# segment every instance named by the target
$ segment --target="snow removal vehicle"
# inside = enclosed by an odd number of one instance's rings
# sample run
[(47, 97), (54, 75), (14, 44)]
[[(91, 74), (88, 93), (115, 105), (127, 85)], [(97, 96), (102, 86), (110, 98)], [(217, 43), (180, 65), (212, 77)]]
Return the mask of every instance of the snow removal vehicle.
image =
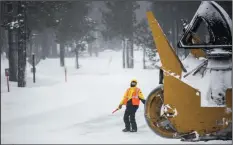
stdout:
[(147, 12), (147, 17), (149, 26), (152, 32), (153, 38), (162, 64), (160, 68), (164, 72), (163, 83), (156, 88), (148, 95), (145, 106), (145, 117), (148, 125), (156, 134), (166, 138), (173, 138), (180, 139), (184, 141), (198, 141), (202, 140), (206, 141), (211, 140), (232, 140), (232, 84), (231, 80), (232, 68), (232, 21), (229, 16), (223, 8), (215, 2), (211, 1), (202, 1), (190, 23), (185, 26), (181, 37), (176, 47), (189, 50), (189, 54), (181, 61), (169, 43), (165, 35), (158, 22), (155, 18), (152, 12)]

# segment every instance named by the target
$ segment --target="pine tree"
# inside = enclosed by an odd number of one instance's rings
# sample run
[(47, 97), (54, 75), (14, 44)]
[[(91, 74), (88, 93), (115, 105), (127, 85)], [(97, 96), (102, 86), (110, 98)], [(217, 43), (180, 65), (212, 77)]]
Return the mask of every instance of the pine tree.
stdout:
[[(126, 60), (126, 62), (123, 62), (123, 67), (125, 67), (124, 65), (125, 63), (127, 68), (133, 68), (134, 66), (133, 59), (134, 61), (133, 50), (133, 34), (136, 21), (135, 10), (140, 7), (139, 6), (136, 1), (126, 1), (120, 0), (116, 1), (106, 1), (105, 4), (107, 8), (108, 9), (102, 12), (103, 18), (103, 23), (105, 24), (106, 28), (103, 34), (105, 38), (110, 39), (118, 37), (122, 40), (124, 44), (128, 44), (127, 46), (123, 45), (124, 46), (123, 51), (123, 61)], [(125, 56), (127, 57), (125, 59), (124, 55)]]
[(87, 17), (88, 11), (88, 3), (83, 1), (73, 1), (69, 3), (69, 7), (67, 7), (64, 9), (64, 13), (59, 14), (58, 19), (58, 27), (57, 25), (56, 30), (57, 42), (61, 43), (60, 44), (60, 62), (61, 66), (64, 66), (64, 45), (66, 45), (75, 41), (76, 41), (76, 44), (78, 44), (83, 41), (83, 39), (87, 34), (89, 30), (89, 29), (92, 25), (92, 24)]
[(144, 57), (148, 57), (150, 62), (151, 62), (152, 66), (149, 67), (155, 67), (156, 63), (158, 60), (156, 59), (157, 51), (156, 46), (153, 39), (152, 34), (152, 33), (149, 26), (147, 22), (147, 19), (143, 19), (136, 25), (135, 36), (135, 43), (143, 48), (143, 67), (144, 69), (147, 68), (146, 63), (146, 58)]
[(25, 75), (26, 65), (26, 50), (27, 32), (27, 27), (26, 10), (26, 3), (25, 1), (22, 1), (18, 2), (18, 21), (18, 87), (25, 87), (26, 85)]

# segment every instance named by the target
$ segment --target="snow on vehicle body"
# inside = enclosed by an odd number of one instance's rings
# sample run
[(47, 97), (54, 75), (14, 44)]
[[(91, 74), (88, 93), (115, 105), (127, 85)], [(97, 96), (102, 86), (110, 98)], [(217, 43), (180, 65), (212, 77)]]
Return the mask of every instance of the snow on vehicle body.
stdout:
[[(231, 53), (232, 45), (232, 38), (231, 34), (232, 30), (232, 24), (230, 18), (226, 13), (217, 3), (208, 1), (202, 2), (192, 20), (185, 28), (184, 33), (177, 46), (186, 49), (191, 49), (191, 53), (181, 62), (168, 42), (159, 24), (151, 12), (147, 13), (148, 20), (159, 55), (161, 59), (162, 66), (161, 68), (164, 72), (164, 85), (161, 85), (151, 92), (147, 99), (145, 110), (146, 119), (150, 128), (159, 135), (170, 138), (184, 138), (194, 140), (228, 139), (232, 139), (231, 133), (232, 111), (232, 85), (231, 81), (232, 57)], [(201, 24), (207, 29), (202, 29)]]

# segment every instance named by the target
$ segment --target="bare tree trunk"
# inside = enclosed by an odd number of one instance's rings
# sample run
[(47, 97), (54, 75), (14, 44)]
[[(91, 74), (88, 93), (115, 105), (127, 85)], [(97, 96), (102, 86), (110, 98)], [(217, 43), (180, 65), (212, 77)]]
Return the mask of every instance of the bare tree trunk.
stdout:
[(52, 50), (53, 52), (52, 47), (51, 41), (52, 42), (49, 36), (48, 38), (48, 43), (47, 47), (48, 49), (48, 53), (47, 57), (49, 58), (53, 58), (52, 55)]
[(131, 47), (131, 41), (129, 40), (127, 41), (128, 49), (128, 68), (131, 68), (132, 64), (132, 60)]
[(38, 58), (40, 58), (40, 54), (39, 47), (38, 38), (36, 38), (34, 42), (34, 48), (32, 49), (32, 53), (35, 53), (35, 56)]
[(131, 39), (129, 42), (129, 47), (130, 53), (129, 57), (130, 55), (129, 61), (130, 59), (130, 64), (129, 68), (134, 68), (134, 55), (133, 42)]
[(89, 43), (88, 46), (88, 51), (90, 56), (92, 56), (92, 43)]
[(128, 40), (125, 40), (126, 44), (126, 65), (127, 63), (126, 68), (129, 68), (130, 64), (129, 63), (129, 49)]
[(34, 46), (33, 51), (35, 54), (36, 58), (41, 59), (41, 50), (42, 38), (42, 34), (40, 33), (39, 35), (35, 36), (35, 40), (34, 42), (35, 48)]
[(146, 53), (146, 48), (143, 47), (143, 69), (146, 69), (145, 58), (145, 53), (146, 55), (145, 51)]
[(132, 40), (131, 45), (132, 57), (132, 68), (134, 68), (134, 44)]
[[(8, 35), (9, 51), (9, 58), (8, 56), (9, 64), (9, 80), (12, 81), (17, 82), (17, 78), (18, 72), (17, 73), (18, 63), (18, 47), (17, 30), (14, 28), (9, 28), (8, 26)], [(13, 10), (11, 14), (11, 18), (8, 18), (12, 21), (13, 21), (13, 17), (17, 15), (17, 3), (12, 3), (11, 6), (12, 6), (12, 10)], [(9, 4), (8, 6), (10, 6)]]
[(29, 62), (32, 66), (33, 64), (33, 56), (32, 58), (33, 50), (33, 40), (34, 42), (33, 37), (34, 36), (30, 35), (29, 40), (29, 45), (28, 43), (29, 47), (28, 45), (27, 57), (29, 58)]
[(96, 57), (98, 57), (98, 50), (99, 52), (98, 48), (99, 50), (99, 45), (97, 39), (98, 41), (98, 34), (96, 30), (95, 35), (96, 39), (97, 38), (95, 41), (95, 49), (94, 49)]
[(5, 30), (5, 34), (4, 32), (5, 38), (3, 43), (3, 47), (6, 54), (6, 57), (9, 58), (9, 44), (8, 35), (9, 31), (7, 30)]
[(1, 55), (4, 51), (5, 52), (7, 59), (8, 57), (8, 51), (10, 51), (6, 48), (8, 48), (7, 43), (8, 45), (8, 41), (7, 36), (8, 38), (7, 30), (6, 30), (2, 27), (0, 25), (0, 43)]
[[(4, 32), (4, 28), (0, 26), (0, 47), (1, 55), (4, 51), (3, 49), (4, 43), (3, 45), (4, 41), (4, 35), (5, 37)], [(0, 7), (1, 9), (1, 4)], [(1, 26), (1, 22), (0, 24)], [(0, 3), (1, 3), (1, 2), (0, 1)]]
[(8, 56), (9, 64), (9, 80), (12, 81), (17, 82), (18, 78), (18, 73), (17, 75), (18, 71), (17, 69), (18, 67), (18, 46), (17, 41), (18, 43), (17, 35), (14, 29), (9, 29), (8, 31), (9, 53), (9, 58)]
[[(3, 8), (4, 10), (3, 6), (4, 6), (2, 1), (0, 1), (0, 22), (3, 22), (3, 12), (4, 14)], [(1, 23), (0, 23), (1, 26), (3, 24)], [(1, 27), (0, 29), (1, 31)], [(0, 33), (1, 33), (1, 32), (0, 31)]]
[(63, 66), (65, 65), (65, 61), (64, 56), (65, 56), (64, 52), (65, 54), (65, 47), (63, 42), (61, 42), (60, 45), (60, 66), (64, 67)]
[(52, 42), (51, 46), (52, 44), (51, 48), (52, 46), (51, 50), (52, 48), (52, 52), (51, 56), (55, 58), (59, 57), (58, 56), (56, 43), (53, 41)]
[(48, 35), (46, 30), (41, 34), (43, 35), (42, 40), (43, 40), (42, 43), (42, 59), (46, 59), (48, 56), (49, 52), (48, 39)]
[(127, 67), (125, 65), (125, 40), (122, 40), (122, 46), (123, 50), (122, 48), (123, 52), (123, 56), (122, 54), (123, 58), (123, 68)]
[(79, 69), (79, 60), (78, 62), (79, 56), (79, 50), (76, 46), (75, 52), (76, 60), (76, 68)]
[(95, 47), (95, 56), (98, 57), (98, 47)]
[(32, 51), (33, 47), (33, 38), (31, 34), (30, 37), (29, 44), (29, 48), (28, 57), (31, 58), (32, 57), (33, 49)]
[(3, 46), (4, 38), (2, 37), (6, 36), (2, 34), (4, 34), (4, 29), (5, 28), (1, 27), (3, 20), (3, 11), (4, 13), (3, 8), (3, 4), (1, 3), (4, 3), (0, 1), (0, 48), (1, 54), (2, 54), (4, 50), (3, 49), (4, 44)]
[(18, 34), (18, 66), (18, 87), (25, 87), (26, 85), (25, 75), (26, 65), (26, 43), (27, 39), (26, 37), (27, 33), (26, 18), (25, 7), (22, 6), (23, 5), (25, 6), (25, 2), (21, 1), (23, 2), (18, 2), (18, 11), (22, 16), (22, 18), (21, 18), (23, 21), (19, 27)]

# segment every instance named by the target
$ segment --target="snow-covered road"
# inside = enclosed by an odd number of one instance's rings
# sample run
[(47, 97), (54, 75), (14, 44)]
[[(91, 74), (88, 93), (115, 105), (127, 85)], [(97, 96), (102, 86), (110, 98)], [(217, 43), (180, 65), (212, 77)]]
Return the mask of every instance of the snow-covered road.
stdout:
[[(142, 103), (136, 115), (138, 127), (138, 133), (124, 133), (121, 131), (124, 127), (123, 118), (124, 108), (114, 114), (110, 114), (118, 105), (131, 79), (135, 78), (139, 81), (139, 85), (146, 98), (150, 91), (158, 85), (158, 70), (142, 70), (142, 52), (135, 51), (135, 69), (122, 69), (121, 52), (106, 51), (101, 53), (99, 57), (85, 58), (80, 58), (81, 69), (75, 69), (75, 59), (71, 58), (65, 59), (68, 73), (68, 81), (65, 83), (64, 72), (64, 68), (59, 67), (59, 59), (48, 59), (40, 62), (37, 67), (36, 82), (34, 85), (32, 82), (32, 77), (29, 64), (27, 67), (27, 88), (17, 88), (15, 82), (10, 84), (11, 91), (7, 93), (6, 83), (4, 75), (4, 70), (8, 65), (6, 59), (1, 61), (1, 142), (4, 144), (32, 144), (51, 143), (55, 144), (104, 143), (154, 144), (158, 143), (163, 144), (182, 143), (186, 144), (186, 142), (182, 142), (178, 140), (165, 139), (155, 135), (147, 125), (144, 116), (144, 107)], [(232, 143), (232, 141), (210, 141), (208, 142), (198, 142), (212, 144), (216, 143), (221, 144)]]

